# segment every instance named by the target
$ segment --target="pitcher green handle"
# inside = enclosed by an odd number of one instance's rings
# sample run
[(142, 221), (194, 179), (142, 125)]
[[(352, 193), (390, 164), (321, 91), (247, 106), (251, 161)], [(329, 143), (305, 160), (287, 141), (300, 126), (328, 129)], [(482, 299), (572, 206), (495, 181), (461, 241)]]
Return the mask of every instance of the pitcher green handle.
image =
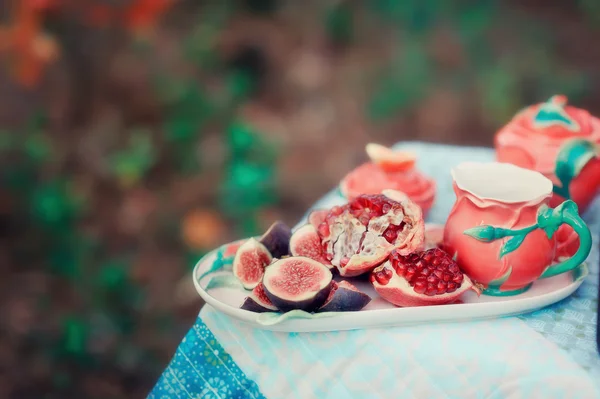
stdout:
[(553, 209), (545, 205), (540, 207), (537, 214), (537, 223), (531, 226), (516, 230), (495, 227), (488, 225), (483, 225), (465, 230), (464, 234), (483, 242), (492, 242), (507, 237), (512, 237), (504, 243), (500, 249), (499, 258), (517, 249), (522, 243), (527, 235), (538, 228), (544, 230), (549, 240), (562, 224), (567, 224), (573, 228), (580, 240), (580, 244), (576, 253), (570, 258), (562, 262), (548, 267), (539, 278), (545, 278), (557, 275), (574, 269), (585, 261), (591, 250), (592, 242), (591, 232), (583, 220), (579, 217), (577, 205), (572, 200), (567, 200)]
[(572, 180), (576, 178), (589, 161), (598, 156), (599, 151), (595, 144), (589, 140), (579, 139), (574, 139), (566, 142), (560, 149), (557, 155), (555, 170), (555, 175), (560, 182), (560, 186), (555, 184), (553, 188), (554, 193), (559, 195), (566, 199), (571, 199), (570, 192), (570, 185)]

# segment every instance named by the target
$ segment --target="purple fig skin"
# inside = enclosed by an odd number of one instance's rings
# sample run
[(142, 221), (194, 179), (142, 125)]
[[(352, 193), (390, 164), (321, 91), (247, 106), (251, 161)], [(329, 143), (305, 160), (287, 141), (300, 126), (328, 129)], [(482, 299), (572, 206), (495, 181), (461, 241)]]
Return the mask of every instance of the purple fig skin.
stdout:
[[(332, 286), (332, 277), (331, 273), (327, 267), (311, 259), (303, 257), (289, 257), (273, 263), (268, 267), (265, 275), (263, 281), (265, 293), (272, 303), (280, 310), (284, 312), (298, 309), (308, 312), (312, 312), (324, 304), (328, 297)], [(326, 285), (308, 298), (301, 300), (288, 299), (282, 298), (274, 293), (272, 287), (270, 287), (269, 274), (277, 274), (284, 263), (289, 261), (299, 261), (306, 262), (308, 268), (313, 267), (317, 267), (324, 271), (324, 277), (328, 280)]]
[(265, 307), (258, 302), (253, 298), (250, 296), (248, 296), (243, 303), (240, 308), (246, 310), (258, 313), (271, 312), (275, 312), (279, 311), (276, 308), (272, 309)]
[(289, 244), (292, 233), (290, 228), (284, 223), (280, 221), (275, 221), (261, 237), (259, 241), (262, 244), (266, 247), (274, 258), (280, 258), (289, 254)]
[(358, 311), (364, 308), (371, 300), (369, 296), (359, 291), (349, 289), (343, 286), (339, 286), (333, 295), (330, 301), (326, 303), (318, 309), (318, 312), (337, 312)]

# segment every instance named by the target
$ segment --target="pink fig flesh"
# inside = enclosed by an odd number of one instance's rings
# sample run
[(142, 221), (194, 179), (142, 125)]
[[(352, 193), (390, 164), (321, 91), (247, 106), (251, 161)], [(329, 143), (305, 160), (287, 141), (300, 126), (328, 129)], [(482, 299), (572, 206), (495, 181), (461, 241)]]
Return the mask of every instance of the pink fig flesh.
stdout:
[(327, 260), (325, 256), (321, 239), (316, 230), (311, 224), (306, 224), (294, 232), (290, 240), (290, 252), (292, 256), (304, 256), (319, 262), (330, 268), (332, 267), (331, 263)]
[(268, 250), (260, 242), (253, 238), (251, 238), (241, 245), (237, 251), (233, 263), (233, 273), (240, 281), (245, 289), (254, 289), (263, 278), (265, 267), (271, 263), (272, 257)]

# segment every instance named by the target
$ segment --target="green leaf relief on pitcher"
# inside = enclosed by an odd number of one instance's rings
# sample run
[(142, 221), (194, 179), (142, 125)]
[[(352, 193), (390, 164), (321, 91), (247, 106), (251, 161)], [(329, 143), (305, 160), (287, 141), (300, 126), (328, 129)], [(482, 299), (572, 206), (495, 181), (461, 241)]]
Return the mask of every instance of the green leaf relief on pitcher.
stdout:
[(519, 248), (528, 234), (538, 228), (543, 229), (549, 239), (550, 239), (563, 222), (563, 212), (567, 211), (577, 213), (577, 205), (569, 199), (553, 209), (545, 205), (541, 206), (538, 211), (537, 218), (537, 223), (521, 229), (508, 229), (496, 227), (488, 225), (481, 225), (465, 230), (464, 234), (483, 242), (492, 242), (499, 239), (510, 237), (502, 246), (499, 253), (499, 259)]
[[(540, 277), (545, 278), (554, 276), (577, 268), (585, 261), (591, 249), (592, 241), (591, 232), (579, 215), (577, 206), (572, 200), (567, 200), (553, 209), (543, 204), (538, 210), (536, 224), (520, 229), (507, 229), (486, 225), (482, 225), (467, 229), (463, 233), (482, 242), (488, 243), (503, 238), (512, 237), (501, 245), (499, 253), (499, 259), (519, 248), (527, 234), (539, 228), (544, 231), (549, 240), (563, 223), (572, 227), (579, 237), (580, 245), (576, 253), (571, 257), (563, 261), (548, 267)], [(580, 278), (584, 273), (583, 269), (581, 272), (575, 272), (576, 278)]]
[(560, 149), (556, 160), (555, 175), (560, 182), (560, 186), (554, 185), (553, 191), (559, 195), (566, 199), (570, 199), (570, 185), (572, 180), (578, 176), (581, 171), (590, 160), (600, 155), (600, 150), (596, 144), (588, 140), (580, 139), (575, 139), (567, 142)]
[(560, 125), (571, 131), (576, 132), (580, 130), (579, 124), (566, 112), (565, 107), (567, 101), (565, 96), (555, 95), (544, 103), (540, 105), (537, 112), (533, 118), (533, 123), (534, 127), (540, 129), (556, 125)]
[(499, 289), (509, 278), (512, 273), (512, 266), (510, 266), (507, 270), (503, 275), (496, 279), (491, 281), (488, 285), (488, 288), (493, 289)]

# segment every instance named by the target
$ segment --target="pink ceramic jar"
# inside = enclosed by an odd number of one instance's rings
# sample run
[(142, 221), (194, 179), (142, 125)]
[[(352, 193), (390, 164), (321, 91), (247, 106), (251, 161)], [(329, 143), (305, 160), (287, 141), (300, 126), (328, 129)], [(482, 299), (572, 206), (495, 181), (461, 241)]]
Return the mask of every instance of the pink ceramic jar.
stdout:
[(517, 114), (508, 124), (498, 131), (495, 138), (496, 158), (499, 162), (510, 163), (540, 172), (550, 179), (554, 185), (554, 192), (550, 204), (556, 206), (566, 199), (571, 199), (578, 205), (580, 212), (584, 212), (600, 188), (600, 158), (598, 148), (600, 141), (600, 120), (585, 110), (567, 105), (567, 97), (558, 95), (550, 98), (547, 102), (529, 106)]

